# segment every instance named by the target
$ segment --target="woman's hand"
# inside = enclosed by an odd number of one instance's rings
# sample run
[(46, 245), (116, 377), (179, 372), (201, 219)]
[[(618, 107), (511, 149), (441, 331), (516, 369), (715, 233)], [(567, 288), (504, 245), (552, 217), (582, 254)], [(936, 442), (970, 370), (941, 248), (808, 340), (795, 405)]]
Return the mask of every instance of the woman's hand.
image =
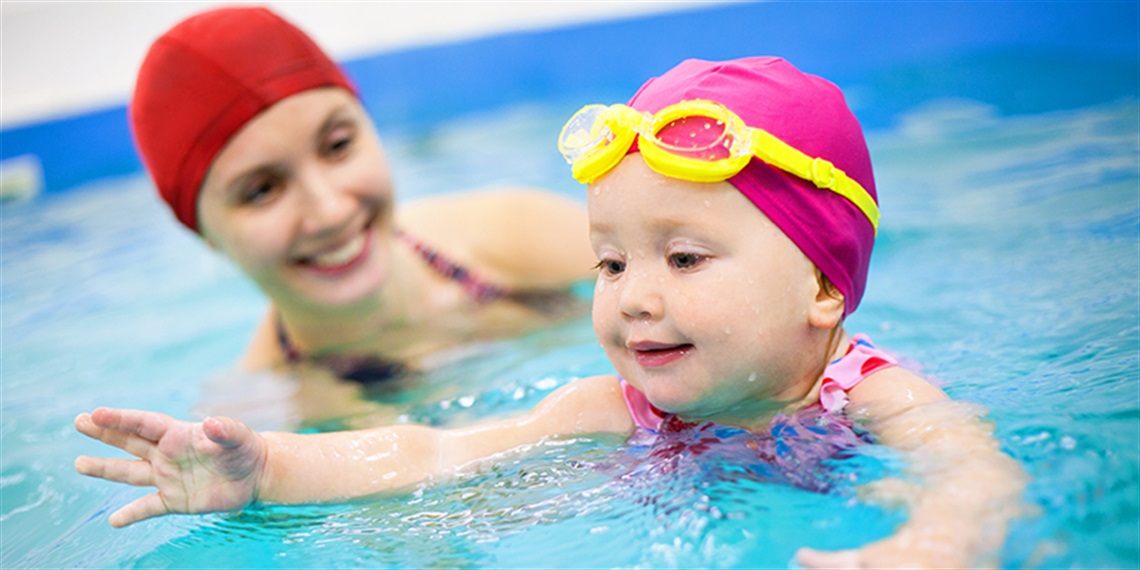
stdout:
[(123, 527), (149, 518), (175, 513), (201, 513), (238, 510), (257, 500), (260, 481), (266, 466), (267, 446), (264, 438), (239, 421), (222, 417), (208, 418), (200, 423), (183, 422), (156, 412), (100, 408), (89, 414), (80, 414), (75, 421), (75, 427), (82, 434), (123, 450), (139, 458), (135, 460), (79, 456), (74, 467), (81, 474), (136, 486), (154, 486), (158, 491), (126, 504), (110, 516), (109, 521), (113, 527)]

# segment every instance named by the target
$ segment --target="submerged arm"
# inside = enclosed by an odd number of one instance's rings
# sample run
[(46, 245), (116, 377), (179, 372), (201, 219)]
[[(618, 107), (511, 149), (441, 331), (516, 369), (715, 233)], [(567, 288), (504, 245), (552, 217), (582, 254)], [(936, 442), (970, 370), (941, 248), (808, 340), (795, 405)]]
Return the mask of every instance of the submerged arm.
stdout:
[(868, 417), (868, 425), (881, 443), (905, 452), (909, 471), (919, 480), (904, 498), (909, 507), (909, 519), (891, 536), (853, 551), (823, 553), (804, 549), (796, 558), (804, 567), (973, 567), (983, 564), (1001, 548), (1011, 520), (1023, 511), (1021, 496), (1027, 477), (1019, 463), (1002, 451), (989, 423), (981, 419), (985, 412), (980, 406), (949, 400), (940, 390), (904, 369), (894, 367), (871, 376), (852, 391), (852, 412)]
[(175, 513), (201, 513), (236, 510), (258, 501), (277, 503), (303, 503), (343, 500), (397, 488), (459, 470), (474, 462), (523, 446), (539, 443), (547, 437), (576, 433), (632, 431), (633, 424), (625, 410), (615, 377), (597, 377), (580, 380), (555, 391), (525, 416), (452, 430), (438, 430), (412, 424), (357, 431), (320, 434), (256, 433), (237, 420), (212, 417), (200, 423), (183, 422), (155, 412), (101, 409), (77, 417), (76, 426), (81, 433), (137, 456), (138, 460), (79, 457), (74, 465), (81, 474), (133, 485), (155, 487), (158, 491), (129, 503), (111, 516), (110, 523), (118, 528), (149, 518)]

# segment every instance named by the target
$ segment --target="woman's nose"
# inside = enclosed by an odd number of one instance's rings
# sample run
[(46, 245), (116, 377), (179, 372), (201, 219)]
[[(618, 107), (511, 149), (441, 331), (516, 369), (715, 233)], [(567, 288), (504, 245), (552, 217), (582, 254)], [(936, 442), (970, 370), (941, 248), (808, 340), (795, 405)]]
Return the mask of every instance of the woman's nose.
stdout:
[(654, 320), (660, 318), (664, 311), (664, 300), (660, 292), (662, 284), (659, 279), (639, 270), (627, 270), (620, 286), (620, 309), (625, 317), (636, 320)]
[(353, 216), (354, 198), (350, 193), (339, 188), (334, 179), (320, 172), (305, 172), (297, 177), (298, 190), (301, 197), (301, 224), (305, 231), (311, 233), (337, 229)]

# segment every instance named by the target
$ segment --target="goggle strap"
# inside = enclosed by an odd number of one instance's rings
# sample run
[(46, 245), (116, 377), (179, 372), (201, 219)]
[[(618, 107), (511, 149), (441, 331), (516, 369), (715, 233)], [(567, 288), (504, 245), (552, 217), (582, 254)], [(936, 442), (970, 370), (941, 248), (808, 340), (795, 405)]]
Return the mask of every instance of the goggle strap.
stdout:
[(770, 165), (813, 183), (817, 188), (830, 190), (842, 196), (858, 207), (871, 223), (877, 235), (880, 213), (877, 205), (870, 195), (861, 185), (832, 163), (823, 158), (812, 158), (764, 130), (755, 127), (752, 131), (752, 150), (757, 157)]
[[(618, 164), (639, 134), (652, 136), (656, 123), (672, 121), (676, 118), (697, 114), (724, 121), (732, 131), (750, 137), (751, 155), (740, 155), (714, 161), (705, 161), (671, 154), (651, 141), (641, 145), (640, 150), (648, 166), (665, 175), (701, 182), (717, 182), (728, 178), (742, 169), (753, 156), (776, 168), (813, 183), (817, 188), (831, 190), (854, 204), (869, 220), (876, 234), (881, 214), (873, 198), (859, 183), (825, 159), (813, 158), (762, 129), (748, 127), (731, 111), (716, 103), (702, 100), (680, 102), (662, 110), (654, 117), (624, 105), (611, 105), (598, 117), (613, 136), (605, 145), (571, 161), (572, 174), (580, 183), (591, 184)], [(578, 112), (583, 113), (592, 106), (587, 106)]]

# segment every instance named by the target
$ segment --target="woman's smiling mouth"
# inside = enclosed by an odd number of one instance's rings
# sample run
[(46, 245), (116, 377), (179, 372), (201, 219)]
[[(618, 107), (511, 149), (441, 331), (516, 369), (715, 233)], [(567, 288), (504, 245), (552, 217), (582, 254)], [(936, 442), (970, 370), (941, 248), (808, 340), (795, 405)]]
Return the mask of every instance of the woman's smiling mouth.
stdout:
[(349, 271), (361, 262), (365, 257), (371, 243), (371, 232), (366, 230), (342, 245), (332, 250), (310, 257), (301, 258), (298, 263), (306, 268), (324, 274), (339, 274)]

